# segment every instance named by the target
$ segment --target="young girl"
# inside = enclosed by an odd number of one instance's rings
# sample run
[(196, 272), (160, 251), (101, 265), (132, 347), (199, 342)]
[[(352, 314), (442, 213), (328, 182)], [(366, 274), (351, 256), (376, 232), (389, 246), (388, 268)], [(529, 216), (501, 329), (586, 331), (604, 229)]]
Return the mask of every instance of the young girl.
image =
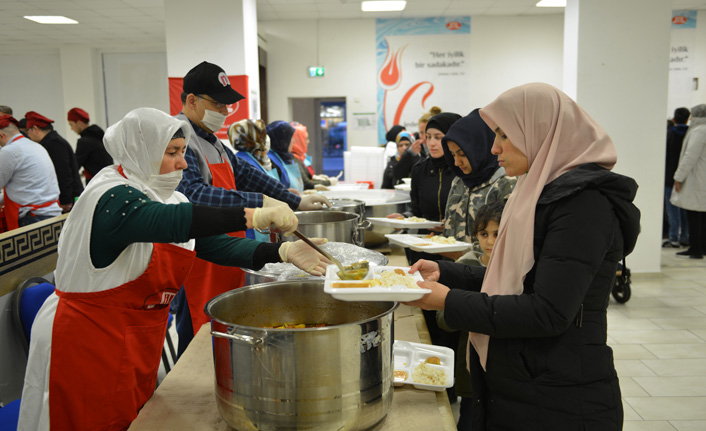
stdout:
[(478, 242), (481, 252), (474, 250), (467, 253), (459, 258), (458, 262), (473, 266), (487, 266), (498, 234), (501, 216), (505, 205), (505, 200), (488, 203), (484, 205), (478, 210), (472, 231), (472, 235)]

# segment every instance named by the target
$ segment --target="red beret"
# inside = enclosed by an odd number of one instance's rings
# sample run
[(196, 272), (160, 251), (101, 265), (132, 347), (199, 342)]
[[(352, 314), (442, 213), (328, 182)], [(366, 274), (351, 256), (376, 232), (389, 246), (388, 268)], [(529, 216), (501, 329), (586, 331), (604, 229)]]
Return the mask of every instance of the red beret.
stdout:
[(41, 128), (45, 128), (55, 121), (43, 116), (40, 114), (33, 111), (29, 111), (24, 115), (27, 121), (27, 125), (26, 125), (28, 129), (37, 126)]
[(90, 119), (89, 114), (85, 111), (83, 109), (75, 107), (68, 111), (68, 121), (75, 121), (73, 122), (82, 121), (88, 123)]
[(2, 114), (1, 116), (0, 114), (0, 129), (7, 127), (9, 124), (13, 124), (19, 128), (19, 121), (10, 115), (6, 114)]

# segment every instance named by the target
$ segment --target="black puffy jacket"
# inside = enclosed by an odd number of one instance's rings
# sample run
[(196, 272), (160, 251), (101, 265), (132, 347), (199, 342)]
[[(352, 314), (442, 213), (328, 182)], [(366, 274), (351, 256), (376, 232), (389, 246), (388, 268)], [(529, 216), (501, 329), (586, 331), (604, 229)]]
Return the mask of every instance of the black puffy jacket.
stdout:
[(486, 373), (482, 369), (475, 351), (471, 349), (470, 365), (474, 391), (473, 430), (611, 431), (622, 429), (623, 415), (620, 390), (611, 348), (606, 344), (607, 332), (606, 312), (619, 261), (633, 249), (639, 232), (640, 212), (632, 203), (638, 186), (632, 179), (610, 172), (591, 163), (565, 173), (544, 188), (536, 208), (534, 231), (534, 266), (525, 277), (523, 294), (491, 296), (479, 292), (485, 268), (439, 262), (442, 273), (440, 282), (452, 288), (445, 301), (445, 317), (449, 326), (490, 335)]

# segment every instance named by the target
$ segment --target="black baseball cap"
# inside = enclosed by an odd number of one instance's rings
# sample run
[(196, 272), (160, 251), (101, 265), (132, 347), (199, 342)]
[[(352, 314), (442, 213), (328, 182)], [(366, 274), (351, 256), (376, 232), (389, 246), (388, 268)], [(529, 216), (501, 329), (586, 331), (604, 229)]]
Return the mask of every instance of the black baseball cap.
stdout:
[(208, 95), (216, 101), (225, 104), (232, 104), (246, 98), (237, 92), (232, 88), (228, 77), (224, 70), (217, 65), (204, 61), (190, 70), (183, 79), (183, 91), (188, 94), (192, 93), (197, 95), (202, 94)]

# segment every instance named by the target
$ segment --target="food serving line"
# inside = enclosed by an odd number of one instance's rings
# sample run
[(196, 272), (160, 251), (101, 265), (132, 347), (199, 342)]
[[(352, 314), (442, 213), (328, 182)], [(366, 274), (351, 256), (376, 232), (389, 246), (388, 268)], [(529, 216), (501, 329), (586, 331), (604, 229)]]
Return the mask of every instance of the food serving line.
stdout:
[[(180, 359), (158, 388), (152, 398), (147, 402), (131, 425), (128, 431), (152, 431), (158, 429), (167, 429), (173, 431), (228, 431), (232, 430), (219, 413), (214, 393), (214, 365), (211, 344), (210, 324), (202, 327)], [(418, 390), (409, 385), (395, 387), (391, 407), (385, 418), (370, 431), (402, 431), (455, 430), (456, 426), (446, 392)], [(394, 314), (394, 325), (395, 339), (413, 342), (429, 344), (430, 340), (421, 311), (401, 304)]]
[(380, 253), (361, 247), (369, 243), (370, 224), (363, 219), (401, 211), (409, 198), (398, 192), (376, 190), (346, 191), (346, 198), (331, 196), (334, 209), (301, 214), (299, 227), (307, 236), (329, 238), (328, 252), (351, 261), (364, 261), (371, 266), (364, 281), (383, 287), (336, 286), (342, 282), (333, 266), (329, 268), (324, 281), (295, 269), (272, 267), (275, 273), (251, 272), (248, 284), (258, 284), (229, 291), (211, 300), (204, 311), (214, 320), (201, 328), (185, 352), (131, 425), (130, 430), (296, 430), (400, 430), (457, 429), (444, 388), (453, 386), (453, 350), (431, 345), (421, 311), (398, 303), (417, 299), (425, 293), (416, 286), (417, 274), (407, 274), (408, 267), (387, 267), (388, 259)]

